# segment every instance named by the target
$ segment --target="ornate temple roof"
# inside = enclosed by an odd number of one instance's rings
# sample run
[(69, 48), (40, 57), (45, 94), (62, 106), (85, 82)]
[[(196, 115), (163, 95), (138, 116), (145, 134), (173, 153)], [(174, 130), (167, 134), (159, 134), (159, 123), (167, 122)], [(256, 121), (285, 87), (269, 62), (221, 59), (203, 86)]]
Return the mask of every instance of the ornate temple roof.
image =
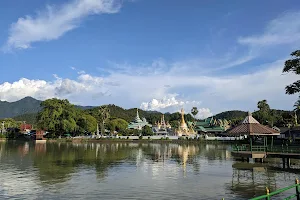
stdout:
[(129, 129), (140, 129), (145, 126), (148, 125), (146, 126), (152, 127), (152, 125), (147, 122), (145, 118), (142, 119), (144, 120), (140, 119), (138, 110), (137, 108), (136, 116), (133, 121), (129, 123), (128, 128)]

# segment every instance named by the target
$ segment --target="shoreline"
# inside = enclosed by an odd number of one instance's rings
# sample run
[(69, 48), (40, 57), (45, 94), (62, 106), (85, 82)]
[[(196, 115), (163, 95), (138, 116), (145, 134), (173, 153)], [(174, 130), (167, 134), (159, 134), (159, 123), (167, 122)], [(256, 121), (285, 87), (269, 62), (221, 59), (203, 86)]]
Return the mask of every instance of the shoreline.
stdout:
[(58, 142), (69, 143), (121, 143), (119, 142), (126, 143), (170, 143), (185, 144), (189, 143), (194, 144), (235, 144), (237, 143), (242, 144), (246, 142), (241, 140), (233, 141), (227, 141), (207, 140), (169, 140), (163, 139), (165, 140), (155, 139), (151, 140), (145, 139), (137, 139), (139, 140), (131, 139), (48, 139), (47, 142), (52, 143)]
[[(44, 142), (42, 143), (166, 143), (187, 144), (238, 144), (242, 144), (246, 143), (246, 141), (240, 140), (235, 140), (237, 141), (231, 140), (226, 141), (210, 140), (193, 140), (195, 139), (187, 140), (188, 139), (180, 140), (169, 140), (163, 139), (165, 140), (158, 139), (154, 139), (150, 140), (146, 139), (74, 139), (65, 138), (61, 139), (49, 139), (43, 140)], [(16, 139), (12, 140), (4, 138), (0, 138), (0, 142), (8, 142), (12, 141), (23, 142), (36, 142), (36, 140), (20, 140)]]

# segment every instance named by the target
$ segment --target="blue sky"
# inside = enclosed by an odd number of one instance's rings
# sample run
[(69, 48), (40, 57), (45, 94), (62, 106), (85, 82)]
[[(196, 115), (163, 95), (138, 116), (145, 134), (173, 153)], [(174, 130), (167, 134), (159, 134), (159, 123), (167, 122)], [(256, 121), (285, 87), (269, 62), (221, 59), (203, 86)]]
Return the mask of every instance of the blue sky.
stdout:
[(150, 110), (175, 111), (182, 107), (188, 110), (193, 106), (197, 106), (200, 110), (199, 118), (222, 111), (234, 109), (255, 111), (257, 101), (267, 99), (272, 107), (280, 109), (291, 109), (297, 97), (285, 95), (284, 86), (298, 79), (294, 75), (281, 75), (284, 60), (288, 58), (290, 53), (298, 48), (300, 43), (300, 3), (295, 0), (245, 1), (233, 0), (229, 1), (213, 0), (96, 0), (52, 0), (42, 1), (38, 0), (24, 1), (11, 0), (0, 2), (0, 64), (2, 71), (0, 75), (0, 100), (14, 101), (27, 96), (43, 99), (55, 97), (68, 98), (71, 102), (86, 105), (98, 105), (112, 103), (125, 107), (139, 107)]

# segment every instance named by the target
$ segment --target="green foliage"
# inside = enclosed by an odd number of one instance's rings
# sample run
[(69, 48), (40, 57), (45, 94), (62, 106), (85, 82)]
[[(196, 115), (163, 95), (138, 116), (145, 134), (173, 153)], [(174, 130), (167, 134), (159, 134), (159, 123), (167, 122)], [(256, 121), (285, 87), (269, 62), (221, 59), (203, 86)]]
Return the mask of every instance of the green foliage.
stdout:
[(81, 134), (87, 131), (90, 132), (94, 132), (96, 129), (97, 123), (96, 119), (92, 116), (86, 113), (82, 110), (69, 103), (69, 100), (60, 100), (55, 98), (53, 99), (49, 99), (41, 103), (43, 109), (39, 112), (37, 116), (37, 120), (38, 128), (49, 131), (54, 136), (60, 136), (68, 133), (77, 134)]
[(140, 131), (135, 129), (126, 129), (119, 132), (119, 133), (123, 135), (124, 136), (139, 136), (140, 135)]
[(191, 110), (191, 112), (194, 117), (195, 119), (195, 117), (198, 113), (199, 112), (197, 108), (198, 107), (193, 107)]
[(270, 108), (267, 102), (267, 100), (261, 100), (263, 101), (259, 101), (257, 105), (259, 109), (259, 110), (253, 113), (253, 117), (258, 120), (261, 124), (272, 126), (276, 126), (278, 127), (285, 126), (292, 121), (293, 121), (293, 113), (290, 111), (286, 111), (271, 109)]
[(225, 119), (230, 120), (243, 119), (247, 116), (247, 112), (238, 110), (234, 110), (230, 111), (226, 111), (218, 114), (214, 116), (214, 118), (219, 119)]
[[(124, 109), (120, 107), (115, 105), (109, 104), (110, 105), (106, 105), (110, 112), (110, 118), (113, 119), (119, 119), (117, 118), (123, 119), (128, 122), (131, 122), (136, 116), (136, 108), (128, 109)], [(153, 124), (158, 121), (160, 121), (162, 113), (154, 111), (147, 111), (139, 110), (139, 113), (140, 117), (145, 117), (149, 123)], [(180, 120), (181, 116), (181, 114), (177, 112), (175, 113), (165, 113), (165, 120), (170, 122), (173, 121)], [(87, 112), (93, 116), (99, 121), (97, 117), (97, 113), (99, 109), (99, 107), (95, 107), (87, 110), (85, 111)], [(186, 114), (185, 117), (186, 121), (192, 121), (193, 119), (192, 115), (190, 114)]]
[[(294, 73), (298, 75), (300, 74), (300, 50), (297, 50), (291, 53), (292, 59), (285, 61), (285, 64), (283, 70), (284, 73)], [(300, 80), (297, 81), (287, 86), (286, 87), (286, 94), (292, 94), (299, 93), (300, 91)]]
[(82, 115), (79, 115), (77, 123), (78, 127), (80, 128), (78, 129), (80, 133), (84, 133), (86, 131), (92, 133), (96, 132), (97, 126), (97, 120), (92, 116), (88, 114), (84, 113), (80, 114)]
[(257, 107), (259, 108), (258, 114), (257, 112), (258, 119), (261, 123), (262, 124), (267, 124), (270, 119), (270, 107), (267, 102), (267, 100), (262, 100), (257, 103)]
[(149, 136), (153, 135), (153, 133), (152, 129), (148, 126), (144, 126), (142, 130), (142, 135), (145, 136)]
[(20, 124), (13, 119), (11, 118), (6, 118), (4, 119), (0, 119), (0, 129), (2, 129), (2, 122), (4, 122), (4, 127), (5, 129), (10, 128), (19, 128), (20, 126)]
[(22, 121), (26, 121), (26, 123), (36, 125), (37, 123), (36, 119), (37, 117), (37, 113), (26, 113), (28, 114), (23, 114), (12, 118), (15, 119), (13, 120), (24, 122)]
[(122, 132), (127, 129), (128, 125), (128, 121), (127, 123), (124, 119), (116, 118), (118, 119), (110, 119), (106, 124), (106, 126), (112, 133), (113, 131)]

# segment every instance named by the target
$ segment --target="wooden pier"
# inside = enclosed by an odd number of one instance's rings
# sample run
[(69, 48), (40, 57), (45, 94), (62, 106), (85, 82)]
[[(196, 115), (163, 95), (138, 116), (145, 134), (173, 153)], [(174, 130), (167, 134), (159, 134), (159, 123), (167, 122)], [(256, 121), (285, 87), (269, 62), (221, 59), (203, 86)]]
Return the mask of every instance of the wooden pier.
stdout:
[(240, 158), (243, 160), (245, 159), (249, 162), (250, 158), (256, 160), (254, 161), (262, 162), (266, 158), (282, 158), (283, 168), (287, 167), (288, 169), (290, 166), (290, 159), (300, 159), (300, 148), (298, 147), (287, 147), (289, 146), (283, 147), (277, 147), (269, 146), (271, 147), (265, 146), (251, 146), (244, 145), (240, 146), (233, 146), (231, 153), (233, 157)]

